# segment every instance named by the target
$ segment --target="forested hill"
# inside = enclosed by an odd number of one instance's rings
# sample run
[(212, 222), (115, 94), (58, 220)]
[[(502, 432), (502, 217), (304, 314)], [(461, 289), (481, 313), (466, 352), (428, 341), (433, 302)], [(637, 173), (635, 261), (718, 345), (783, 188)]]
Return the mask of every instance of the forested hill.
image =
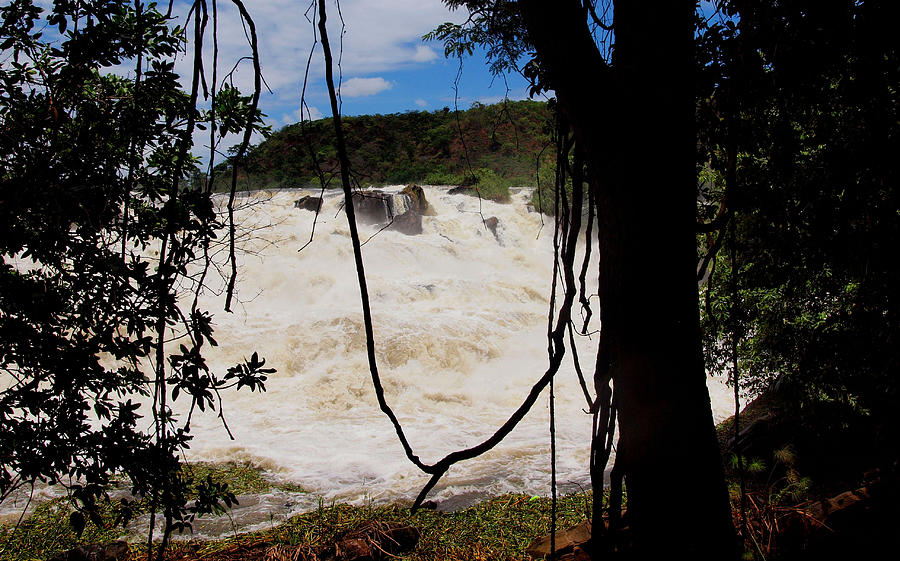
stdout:
[[(399, 184), (413, 182), (432, 184), (468, 184), (472, 176), (494, 181), (499, 179), (508, 184), (534, 184), (537, 157), (549, 141), (550, 113), (546, 103), (530, 101), (509, 101), (488, 106), (477, 104), (468, 110), (456, 112), (447, 108), (432, 112), (417, 111), (393, 114), (346, 117), (342, 119), (353, 173), (360, 184)], [(336, 175), (337, 165), (333, 126), (330, 118), (286, 126), (250, 151), (247, 164), (248, 180), (250, 188), (286, 188), (319, 185), (310, 151), (311, 146), (327, 178)]]

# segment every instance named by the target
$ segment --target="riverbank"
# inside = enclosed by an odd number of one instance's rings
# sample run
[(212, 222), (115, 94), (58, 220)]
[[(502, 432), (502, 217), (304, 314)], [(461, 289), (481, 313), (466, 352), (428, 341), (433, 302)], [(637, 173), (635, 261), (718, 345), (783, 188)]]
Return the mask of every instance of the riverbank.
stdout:
[[(409, 561), (468, 560), (515, 560), (528, 559), (524, 551), (533, 540), (547, 533), (550, 524), (551, 502), (547, 497), (510, 494), (496, 497), (467, 508), (452, 512), (422, 509), (412, 515), (407, 504), (376, 505), (320, 504), (318, 508), (295, 516), (271, 527), (214, 540), (176, 539), (168, 547), (166, 559), (218, 561), (289, 559), (296, 552), (308, 552), (323, 548), (345, 534), (373, 522), (415, 527), (421, 533), (415, 549), (403, 557)], [(102, 525), (90, 523), (79, 539), (68, 523), (68, 511), (60, 502), (41, 505), (14, 533), (8, 526), (0, 531), (0, 557), (5, 561), (28, 561), (36, 559), (50, 559), (53, 555), (85, 543), (109, 543), (123, 536), (122, 528), (112, 528), (115, 516), (111, 510), (105, 509)], [(559, 499), (557, 524), (562, 529), (586, 520), (590, 502), (590, 493), (580, 493)], [(138, 541), (130, 544), (128, 560), (146, 559), (146, 545)], [(248, 475), (248, 484), (258, 488), (259, 479)]]
[[(417, 543), (401, 557), (409, 561), (467, 560), (520, 561), (531, 559), (525, 551), (534, 540), (546, 535), (550, 527), (551, 502), (549, 498), (508, 493), (460, 510), (447, 512), (423, 509), (412, 515), (406, 503), (355, 505), (319, 502), (318, 507), (251, 532), (235, 533), (218, 539), (201, 539), (187, 535), (177, 536), (170, 544), (165, 559), (216, 561), (310, 559), (309, 553), (329, 551), (342, 537), (365, 528), (390, 526), (416, 529)], [(786, 463), (791, 459), (782, 450), (778, 466), (753, 458), (747, 458), (747, 559), (842, 559), (852, 552), (874, 551), (892, 540), (887, 528), (896, 523), (896, 503), (884, 501), (891, 481), (872, 481), (859, 488), (830, 498), (812, 490), (802, 474)], [(0, 558), (4, 561), (46, 560), (82, 544), (107, 544), (136, 532), (134, 526), (115, 526), (117, 513), (113, 504), (103, 507), (101, 524), (89, 522), (81, 536), (76, 535), (69, 522), (70, 511), (60, 498), (43, 503), (14, 531), (10, 524), (0, 528)], [(257, 470), (248, 465), (234, 464), (200, 467), (231, 482), (229, 486), (239, 493), (303, 492), (296, 489), (278, 489)], [(589, 492), (564, 496), (559, 499), (557, 527), (563, 530), (587, 520), (591, 497)], [(741, 529), (740, 485), (732, 465), (727, 468), (735, 527)], [(146, 543), (136, 538), (119, 561), (146, 560)]]
[[(839, 559), (896, 545), (893, 530), (898, 522), (896, 472), (874, 464), (874, 458), (836, 454), (853, 438), (859, 441), (861, 428), (831, 434), (830, 445), (813, 434), (824, 421), (798, 416), (785, 399), (767, 394), (743, 409), (740, 436), (734, 437), (733, 419), (727, 419), (718, 426), (735, 526), (745, 534), (746, 559)], [(309, 552), (326, 551), (338, 539), (360, 529), (388, 525), (415, 529), (419, 541), (402, 558), (412, 561), (463, 560), (530, 560), (525, 551), (535, 539), (546, 535), (550, 527), (551, 499), (521, 494), (505, 494), (471, 505), (478, 498), (463, 496), (411, 514), (407, 503), (351, 505), (319, 499), (296, 485), (284, 482), (262, 469), (247, 463), (189, 464), (196, 481), (210, 476), (223, 482), (242, 500), (239, 508), (256, 509), (260, 521), (253, 531), (230, 530), (241, 515), (235, 509), (214, 523), (226, 526), (217, 539), (197, 538), (211, 527), (211, 519), (195, 521), (195, 535), (178, 535), (170, 545), (166, 558), (213, 561), (306, 559)], [(104, 544), (130, 536), (127, 559), (146, 559), (146, 512), (139, 512), (125, 529), (115, 523), (120, 514), (115, 502), (121, 490), (110, 493), (114, 500), (102, 508), (100, 523), (89, 522), (79, 537), (69, 524), (70, 511), (62, 497), (40, 503), (14, 532), (12, 524), (0, 526), (0, 561), (43, 560), (82, 544)], [(591, 496), (589, 492), (566, 495), (559, 500), (557, 526), (561, 530), (578, 524), (588, 518)], [(313, 503), (313, 507), (294, 515), (285, 504), (277, 504), (278, 517), (262, 497)], [(735, 451), (741, 449), (746, 497), (741, 507), (741, 479)], [(691, 500), (688, 489), (681, 500)]]

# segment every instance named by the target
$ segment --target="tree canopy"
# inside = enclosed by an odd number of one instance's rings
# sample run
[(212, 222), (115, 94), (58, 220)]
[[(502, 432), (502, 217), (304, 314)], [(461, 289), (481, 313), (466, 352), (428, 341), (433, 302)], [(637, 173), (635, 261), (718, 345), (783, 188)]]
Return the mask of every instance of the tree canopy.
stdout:
[(705, 347), (711, 366), (734, 374), (735, 360), (741, 386), (757, 393), (774, 388), (788, 397), (822, 434), (853, 447), (857, 470), (888, 464), (898, 457), (896, 412), (900, 325), (896, 295), (900, 274), (895, 255), (900, 237), (897, 158), (900, 148), (900, 45), (887, 23), (897, 16), (895, 3), (873, 1), (828, 3), (795, 1), (753, 5), (737, 2), (723, 3), (721, 17), (702, 22), (698, 65), (703, 76), (698, 97), (702, 173), (700, 215), (714, 226), (701, 235), (701, 251), (710, 258), (703, 269)]
[[(507, 183), (526, 185), (532, 183), (538, 157), (549, 142), (547, 127), (550, 117), (545, 103), (508, 100), (496, 105), (486, 106), (477, 104), (466, 110), (452, 111), (448, 108), (432, 112), (416, 111), (386, 115), (365, 115), (342, 118), (342, 124), (348, 141), (348, 153), (359, 184), (375, 184), (420, 182), (433, 185), (466, 185), (472, 183), (472, 174), (490, 174)], [(334, 145), (334, 131), (330, 118), (286, 126), (249, 151), (246, 166), (246, 184), (252, 188), (288, 188), (318, 186), (314, 156), (325, 173), (336, 174), (338, 161)]]
[[(594, 490), (594, 552), (644, 558), (677, 551), (702, 558), (730, 559), (737, 552), (705, 383), (705, 368), (729, 372), (734, 385), (756, 392), (781, 392), (815, 428), (822, 445), (853, 444), (854, 469), (897, 466), (900, 244), (897, 155), (900, 154), (900, 50), (895, 1), (843, 0), (717, 1), (715, 14), (697, 10), (696, 2), (445, 0), (450, 8), (466, 8), (471, 16), (462, 24), (444, 24), (429, 36), (442, 41), (449, 57), (485, 47), (494, 72), (519, 71), (531, 80), (532, 94), (552, 91), (553, 130), (537, 124), (548, 106), (519, 101), (501, 109), (528, 117), (521, 121), (478, 106), (460, 119), (448, 111), (340, 120), (332, 86), (334, 118), (284, 129), (273, 140), (245, 153), (252, 131), (262, 129), (254, 26), (241, 0), (233, 1), (248, 32), (256, 91), (246, 96), (212, 64), (210, 83), (200, 57), (215, 2), (191, 1), (186, 21), (192, 33), (153, 3), (55, 0), (46, 12), (34, 0), (11, 0), (0, 7), (0, 501), (20, 488), (46, 482), (65, 486), (79, 511), (71, 519), (82, 528), (110, 484), (123, 475), (165, 522), (164, 539), (198, 515), (235, 499), (225, 487), (208, 480), (193, 503), (179, 453), (189, 446), (194, 410), (220, 409), (218, 392), (229, 387), (260, 389), (271, 371), (257, 354), (223, 373), (212, 372), (202, 354), (214, 344), (211, 314), (198, 304), (207, 284), (212, 251), (224, 243), (231, 262), (229, 303), (235, 272), (233, 194), (240, 172), (266, 186), (291, 186), (312, 180), (312, 167), (340, 167), (353, 232), (350, 165), (373, 181), (453, 180), (478, 172), (521, 178), (549, 138), (553, 140), (554, 286), (548, 320), (548, 366), (511, 418), (484, 442), (426, 465), (414, 453), (384, 398), (375, 363), (359, 240), (355, 239), (372, 374), (381, 407), (391, 416), (409, 459), (432, 477), (416, 504), (454, 463), (489, 450), (533, 407), (595, 312), (603, 322), (591, 373), (577, 368), (592, 426), (590, 468)], [(204, 172), (191, 152), (195, 130), (206, 127), (212, 152), (226, 132), (244, 131), (242, 145), (218, 167), (213, 155)], [(195, 55), (187, 91), (174, 69), (190, 35)], [(599, 267), (575, 262), (578, 245), (600, 251)], [(292, 158), (296, 149), (333, 141), (304, 160)], [(213, 186), (231, 191), (228, 205), (216, 206)], [(597, 277), (598, 300), (586, 294), (586, 274)], [(176, 416), (172, 401), (186, 399), (188, 414)], [(319, 0), (321, 34), (325, 44), (324, 0)]]
[[(182, 470), (181, 452), (189, 447), (192, 412), (219, 408), (218, 391), (235, 386), (262, 390), (269, 370), (257, 354), (224, 372), (211, 372), (202, 351), (215, 344), (211, 314), (200, 307), (197, 298), (206, 289), (211, 252), (220, 242), (224, 208), (217, 209), (210, 192), (186, 181), (196, 164), (191, 137), (198, 126), (258, 129), (261, 115), (244, 102), (230, 112), (213, 98), (210, 110), (200, 110), (199, 63), (195, 64), (189, 92), (182, 89), (173, 60), (185, 50), (187, 31), (153, 3), (57, 0), (45, 12), (31, 0), (13, 0), (0, 8), (0, 45), (4, 51), (0, 74), (0, 394), (0, 501), (19, 487), (44, 483), (64, 485), (77, 509), (72, 519), (75, 527), (84, 527), (84, 514), (94, 517), (113, 477), (125, 477), (136, 498), (147, 498), (152, 513), (159, 509), (164, 519), (164, 541), (172, 531), (189, 526), (194, 515), (234, 502), (234, 494), (212, 481), (204, 482), (199, 498), (188, 505), (189, 473)], [(194, 45), (201, 44), (207, 19), (206, 2), (191, 5)], [(172, 402), (185, 395), (187, 415), (176, 415)], [(128, 521), (132, 503), (123, 500), (120, 519)]]
[[(647, 279), (660, 274), (681, 283), (681, 265), (695, 258), (704, 298), (703, 328), (708, 367), (731, 374), (733, 382), (754, 391), (781, 391), (806, 411), (826, 409), (830, 414), (814, 416), (820, 436), (862, 420), (872, 432), (852, 449), (861, 453), (856, 469), (890, 465), (897, 457), (896, 434), (897, 309), (897, 265), (890, 248), (898, 247), (897, 154), (897, 41), (885, 22), (896, 19), (895, 3), (874, 1), (825, 3), (799, 0), (764, 3), (716, 1), (714, 13), (698, 9), (691, 25), (673, 7), (654, 4), (637, 9), (625, 2), (568, 2), (543, 7), (533, 2), (447, 1), (451, 8), (466, 8), (471, 16), (462, 24), (444, 24), (431, 35), (444, 41), (448, 56), (470, 54), (475, 43), (486, 47), (493, 71), (520, 71), (532, 80), (532, 92), (555, 92), (569, 159), (557, 163), (587, 187), (589, 205), (597, 207), (599, 221), (601, 342), (594, 379), (598, 392), (612, 381), (614, 396), (604, 407), (620, 425), (618, 456), (612, 471), (613, 493), (622, 475), (629, 490), (629, 513), (643, 519), (642, 463), (655, 456), (646, 447), (668, 448), (656, 437), (665, 431), (625, 417), (630, 408), (638, 417), (667, 406), (653, 398), (647, 385), (669, 388), (690, 378), (670, 365), (668, 375), (640, 373), (658, 352), (629, 337), (636, 334), (665, 349), (667, 336), (691, 348), (691, 338), (655, 330), (645, 322), (666, 323), (645, 312), (678, 313), (682, 330), (694, 312), (656, 299), (656, 293), (684, 299)], [(696, 255), (671, 258), (658, 252), (684, 223), (670, 217), (695, 215), (700, 239)], [(668, 135), (693, 128), (672, 113), (685, 91), (690, 86), (697, 148), (684, 153), (684, 138)], [(692, 210), (671, 195), (685, 178), (673, 172), (688, 161), (696, 166)], [(693, 35), (692, 67), (678, 66), (672, 55), (689, 29)], [(572, 224), (579, 200), (571, 191), (561, 217), (563, 229)], [(634, 517), (631, 528), (644, 539), (672, 533), (658, 527), (646, 534)], [(675, 399), (687, 408), (703, 407), (684, 392)], [(614, 500), (609, 507), (610, 528), (617, 515)], [(634, 445), (642, 448), (643, 458), (630, 457)], [(691, 359), (673, 350), (671, 361)], [(676, 470), (653, 475), (662, 482)], [(677, 439), (689, 432), (683, 424)]]

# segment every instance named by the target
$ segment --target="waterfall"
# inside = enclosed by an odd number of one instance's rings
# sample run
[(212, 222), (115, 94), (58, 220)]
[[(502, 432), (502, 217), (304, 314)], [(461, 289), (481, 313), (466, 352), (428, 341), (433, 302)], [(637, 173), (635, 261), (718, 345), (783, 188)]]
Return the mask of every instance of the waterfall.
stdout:
[[(267, 381), (267, 393), (229, 393), (224, 396), (224, 413), (236, 440), (230, 442), (214, 415), (197, 416), (193, 429), (195, 436), (188, 460), (249, 460), (329, 501), (387, 501), (414, 497), (428, 479), (407, 460), (388, 420), (378, 409), (368, 370), (360, 302), (347, 223), (338, 193), (325, 194), (312, 243), (299, 252), (310, 236), (314, 213), (294, 207), (293, 202), (305, 192), (257, 192), (244, 199), (254, 201), (236, 217), (248, 234), (242, 244), (237, 313), (216, 312), (214, 323), (219, 347), (207, 350), (210, 364), (219, 371), (257, 351), (278, 371)], [(449, 452), (479, 443), (503, 423), (547, 367), (546, 329), (552, 267), (552, 220), (528, 210), (529, 190), (514, 191), (511, 204), (499, 204), (427, 186), (424, 192), (433, 212), (423, 218), (423, 234), (413, 236), (360, 224), (364, 258), (374, 320), (376, 351), (388, 401), (392, 404), (416, 452), (425, 462), (434, 462)], [(465, 494), (548, 493), (550, 476), (547, 401), (543, 397), (509, 438), (485, 456), (454, 466), (430, 495), (438, 501)], [(589, 488), (588, 465), (590, 422), (569, 355), (557, 377), (558, 480), (564, 493)], [(718, 419), (728, 415), (728, 391), (715, 390), (713, 404)], [(393, 214), (401, 214), (410, 204), (398, 188), (389, 189)], [(579, 340), (582, 364), (591, 364), (597, 337)], [(503, 244), (484, 224), (488, 217), (497, 217)], [(209, 310), (222, 309), (220, 300), (206, 301)]]
[[(378, 408), (368, 368), (360, 300), (343, 198), (336, 190), (324, 194), (311, 243), (314, 214), (320, 192), (287, 190), (242, 194), (237, 213), (240, 269), (235, 313), (223, 313), (221, 295), (205, 294), (202, 305), (212, 312), (217, 346), (203, 349), (212, 369), (219, 374), (257, 351), (277, 373), (268, 378), (266, 393), (224, 392), (223, 411), (235, 439), (231, 441), (215, 414), (194, 415), (188, 461), (249, 461), (279, 478), (299, 485), (309, 493), (277, 492), (245, 497), (231, 515), (238, 529), (261, 528), (294, 512), (315, 509), (319, 501), (378, 502), (412, 499), (429, 479), (408, 461), (388, 419)], [(513, 190), (511, 203), (500, 204), (430, 186), (423, 190), (429, 205), (418, 236), (383, 228), (387, 216), (401, 216), (413, 205), (398, 185), (364, 199), (375, 209), (371, 223), (359, 221), (373, 317), (377, 357), (386, 395), (421, 460), (432, 463), (448, 453), (484, 441), (509, 417), (547, 367), (547, 319), (553, 256), (553, 220), (529, 209), (530, 189)], [(547, 399), (545, 395), (506, 440), (486, 455), (454, 466), (431, 493), (430, 498), (462, 505), (492, 495), (510, 492), (548, 495), (550, 477)], [(568, 352), (556, 380), (558, 479), (562, 493), (588, 489), (589, 415)], [(730, 415), (731, 391), (713, 379), (709, 385), (717, 421)], [(195, 523), (196, 535), (215, 536), (231, 532), (231, 520), (222, 518)], [(597, 336), (577, 340), (582, 364), (592, 364)], [(0, 510), (0, 518), (17, 519), (24, 502), (7, 501)], [(138, 521), (133, 539), (140, 539), (147, 522)], [(51, 496), (58, 491), (41, 487), (39, 494)]]

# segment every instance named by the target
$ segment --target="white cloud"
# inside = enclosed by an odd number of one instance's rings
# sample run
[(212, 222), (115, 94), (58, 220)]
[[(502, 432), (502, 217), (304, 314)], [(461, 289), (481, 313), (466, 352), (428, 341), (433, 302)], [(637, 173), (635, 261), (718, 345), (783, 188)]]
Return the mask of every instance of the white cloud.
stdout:
[[(441, 0), (341, 0), (341, 12), (346, 28), (342, 37), (340, 19), (333, 3), (328, 1), (328, 31), (335, 57), (340, 55), (341, 67), (335, 69), (336, 76), (378, 76), (394, 71), (421, 67), (440, 58), (440, 45), (424, 43), (420, 37), (446, 21), (463, 22), (467, 14), (465, 10), (450, 11)], [(300, 93), (310, 51), (314, 44), (314, 12), (306, 9), (313, 3), (294, 0), (266, 0), (246, 3), (257, 30), (262, 71), (265, 79), (260, 106), (273, 122), (284, 122), (299, 106)], [(244, 26), (232, 2), (219, 2), (218, 9), (219, 84), (237, 60), (250, 54)], [(309, 104), (328, 105), (324, 84), (324, 66), (321, 44), (317, 44), (311, 60), (306, 95)], [(344, 80), (343, 95), (348, 98), (358, 95), (371, 95), (394, 85), (382, 78), (366, 78), (367, 82)], [(253, 86), (252, 65), (245, 58), (232, 76), (233, 83), (244, 92), (251, 93)], [(212, 38), (208, 35), (204, 42), (206, 80), (212, 79)], [(192, 64), (188, 55), (179, 60), (176, 68), (185, 84), (190, 80)], [(175, 13), (181, 16), (178, 24), (184, 25), (184, 16), (190, 8), (189, 0), (176, 0)], [(212, 20), (207, 31), (212, 32)], [(186, 49), (192, 54), (190, 43)]]
[(343, 82), (341, 89), (341, 96), (350, 98), (373, 95), (392, 88), (393, 84), (380, 77), (372, 78), (352, 78)]
[[(303, 118), (306, 120), (310, 120), (314, 121), (323, 118), (323, 114), (317, 107), (313, 106), (308, 106), (303, 112)], [(300, 112), (299, 108), (296, 112), (298, 122), (300, 118)]]
[[(301, 110), (298, 108), (290, 112), (284, 113), (281, 118), (282, 124), (288, 125), (300, 122), (301, 118)], [(302, 119), (308, 121), (321, 119), (323, 116), (322, 112), (315, 106), (309, 106), (303, 110)]]
[[(466, 15), (464, 10), (449, 11), (441, 0), (341, 0), (341, 11), (346, 27), (341, 46), (341, 22), (333, 3), (328, 3), (329, 38), (336, 58), (340, 52), (343, 75), (375, 74), (411, 67), (438, 59), (441, 55), (421, 40), (421, 36), (446, 21), (463, 22)], [(247, 4), (247, 8), (256, 25), (262, 70), (269, 87), (278, 93), (285, 88), (299, 88), (313, 42), (313, 10), (305, 11), (306, 5), (295, 0), (267, 0)], [(218, 12), (219, 79), (241, 57), (249, 54), (245, 31), (236, 8), (230, 3), (219, 3)], [(251, 66), (248, 61), (242, 64), (235, 76), (237, 86), (244, 90), (252, 87)], [(312, 59), (310, 80), (315, 83), (321, 82), (324, 72), (320, 44)], [(207, 54), (207, 79), (211, 76), (211, 53), (212, 41), (209, 37), (205, 43)], [(190, 62), (184, 59), (179, 69), (185, 77), (190, 73)], [(181, 14), (187, 13), (188, 3), (180, 0)]]
[(427, 101), (423, 99), (419, 98), (413, 101), (418, 106), (423, 108), (427, 106)]
[[(482, 104), (486, 105), (490, 105), (494, 104), (499, 103), (508, 98), (504, 95), (494, 95), (492, 96), (481, 96), (477, 97), (475, 101)], [(507, 99), (513, 99), (511, 96)]]
[(424, 45), (417, 45), (412, 60), (415, 62), (421, 62), (419, 63), (430, 62), (440, 57), (433, 49)]

